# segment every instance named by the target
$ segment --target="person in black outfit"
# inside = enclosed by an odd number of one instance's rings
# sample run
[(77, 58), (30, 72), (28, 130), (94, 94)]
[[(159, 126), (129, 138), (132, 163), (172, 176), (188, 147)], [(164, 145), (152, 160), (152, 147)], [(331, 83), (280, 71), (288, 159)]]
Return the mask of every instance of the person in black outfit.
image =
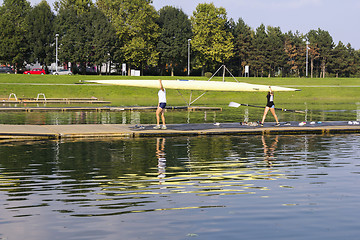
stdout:
[(262, 127), (265, 120), (267, 114), (269, 110), (270, 110), (276, 121), (276, 126), (280, 126), (280, 124), (278, 120), (277, 116), (275, 112), (275, 105), (273, 99), (274, 101), (274, 93), (271, 88), (271, 86), (269, 86), (269, 91), (267, 95), (267, 104), (264, 111), (263, 117), (261, 123), (261, 125)]

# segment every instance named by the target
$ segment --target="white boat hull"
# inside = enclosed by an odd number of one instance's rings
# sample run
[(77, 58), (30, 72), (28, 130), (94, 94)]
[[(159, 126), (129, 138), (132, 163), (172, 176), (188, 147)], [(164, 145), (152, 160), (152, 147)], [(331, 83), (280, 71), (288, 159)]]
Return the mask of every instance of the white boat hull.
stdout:
[[(269, 91), (269, 86), (267, 85), (252, 84), (239, 82), (230, 82), (210, 81), (188, 80), (162, 80), (163, 87), (166, 89), (191, 90), (212, 91), (235, 91), (256, 92), (258, 91), (265, 92)], [(85, 82), (104, 84), (138, 87), (156, 88), (160, 88), (159, 80), (89, 80)], [(271, 86), (272, 90), (276, 92), (281, 91), (299, 91), (299, 89), (288, 88), (284, 87), (275, 86)]]

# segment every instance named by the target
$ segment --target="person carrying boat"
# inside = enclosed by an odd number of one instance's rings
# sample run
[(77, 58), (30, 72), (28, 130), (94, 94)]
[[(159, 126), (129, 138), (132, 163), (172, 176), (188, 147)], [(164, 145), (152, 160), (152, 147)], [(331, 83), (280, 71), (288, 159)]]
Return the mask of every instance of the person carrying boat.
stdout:
[(274, 92), (272, 90), (270, 85), (269, 87), (269, 91), (267, 95), (267, 103), (264, 112), (262, 120), (260, 124), (262, 127), (265, 120), (267, 114), (269, 110), (270, 110), (276, 121), (276, 125), (274, 126), (280, 126), (280, 124), (278, 120), (277, 116), (275, 112), (274, 96)]
[[(165, 122), (165, 116), (164, 116), (166, 104), (166, 91), (163, 86), (162, 83), (161, 79), (159, 79), (160, 85), (160, 89), (158, 92), (158, 97), (159, 101), (158, 102), (158, 106), (156, 111), (157, 125), (153, 128), (156, 129), (167, 129)], [(162, 124), (163, 124), (161, 128), (160, 123), (160, 116), (161, 114)]]

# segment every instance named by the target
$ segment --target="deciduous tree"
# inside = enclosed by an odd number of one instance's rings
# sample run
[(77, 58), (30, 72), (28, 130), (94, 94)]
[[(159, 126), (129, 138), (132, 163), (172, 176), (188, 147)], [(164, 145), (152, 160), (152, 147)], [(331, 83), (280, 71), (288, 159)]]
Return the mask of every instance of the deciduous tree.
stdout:
[(54, 59), (55, 46), (54, 48), (55, 38), (54, 27), (55, 15), (52, 11), (47, 1), (43, 0), (30, 11), (27, 17), (28, 29), (28, 34), (27, 36), (29, 44), (31, 55), (30, 62), (38, 62), (42, 65), (49, 66)]
[(29, 49), (26, 37), (27, 36), (28, 28), (26, 17), (31, 7), (29, 3), (25, 0), (4, 0), (3, 4), (0, 8), (0, 60), (2, 63), (14, 65), (17, 70), (22, 67), (25, 61), (29, 60)]
[(74, 5), (70, 5), (65, 8), (60, 8), (57, 19), (57, 32), (60, 38), (60, 44), (59, 58), (65, 62), (71, 62), (73, 67), (78, 62), (81, 66), (81, 72), (85, 75), (87, 66), (100, 65), (109, 61), (113, 53), (116, 40), (115, 37), (115, 31), (108, 20), (102, 12), (93, 6), (90, 6), (84, 13), (79, 13), (78, 8)]
[(226, 10), (222, 7), (216, 8), (213, 3), (204, 3), (198, 5), (191, 18), (193, 30), (192, 48), (197, 52), (197, 61), (195, 67), (203, 67), (203, 73), (206, 66), (215, 67), (215, 65), (220, 63), (224, 64), (228, 60), (234, 55), (233, 48), (234, 50), (233, 37), (228, 28), (228, 22)]
[(129, 71), (131, 66), (143, 68), (146, 65), (156, 65), (158, 58), (158, 52), (156, 49), (156, 44), (160, 34), (159, 27), (156, 22), (158, 15), (154, 8), (151, 4), (153, 0), (98, 0), (97, 5), (108, 17), (115, 28), (118, 40), (119, 40), (120, 48), (117, 54), (118, 60), (123, 59), (128, 63)]
[(161, 33), (157, 47), (160, 54), (160, 65), (169, 67), (171, 72), (171, 76), (175, 75), (174, 74), (174, 69), (176, 65), (180, 68), (185, 69), (187, 57), (187, 53), (188, 39), (191, 39), (192, 35), (191, 23), (187, 15), (180, 9), (174, 7), (168, 6), (164, 6), (159, 12), (160, 16), (158, 22), (160, 29)]

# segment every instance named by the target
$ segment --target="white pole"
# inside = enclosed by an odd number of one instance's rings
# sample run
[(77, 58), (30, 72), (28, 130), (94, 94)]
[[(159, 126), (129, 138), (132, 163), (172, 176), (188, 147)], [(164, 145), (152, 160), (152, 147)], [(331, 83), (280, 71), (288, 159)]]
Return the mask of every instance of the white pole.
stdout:
[(59, 34), (54, 35), (56, 36), (56, 62), (55, 69), (57, 73), (58, 71), (58, 38)]
[(188, 39), (188, 77), (190, 74), (190, 43), (191, 39)]
[(308, 77), (308, 47), (309, 43), (310, 42), (306, 41), (306, 77)]

